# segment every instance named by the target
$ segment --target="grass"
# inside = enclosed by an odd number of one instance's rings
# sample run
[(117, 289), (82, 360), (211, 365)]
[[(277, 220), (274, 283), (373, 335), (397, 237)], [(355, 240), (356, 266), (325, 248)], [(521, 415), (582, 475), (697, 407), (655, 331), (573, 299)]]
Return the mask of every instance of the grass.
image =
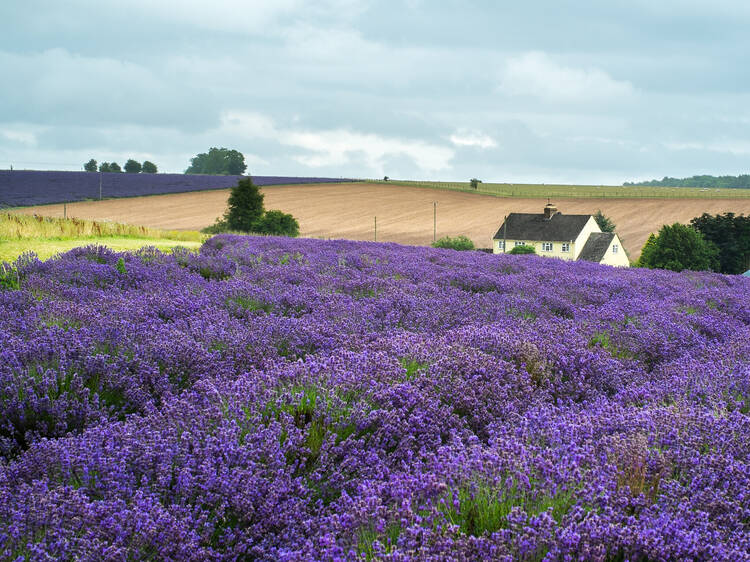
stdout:
[(477, 189), (471, 188), (469, 182), (412, 181), (406, 180), (365, 180), (372, 183), (390, 184), (476, 193), (501, 197), (530, 198), (659, 198), (697, 198), (702, 199), (731, 198), (750, 198), (750, 189), (689, 188), (679, 187), (620, 186), (586, 185), (536, 184), (479, 183)]
[(166, 231), (139, 226), (108, 222), (101, 222), (79, 219), (64, 219), (9, 213), (0, 213), (0, 262), (14, 260), (24, 252), (35, 252), (41, 260), (80, 246), (93, 244), (104, 245), (116, 251), (136, 250), (144, 246), (154, 246), (161, 250), (167, 250), (176, 246), (195, 248), (199, 247), (205, 237), (198, 232), (192, 231)]

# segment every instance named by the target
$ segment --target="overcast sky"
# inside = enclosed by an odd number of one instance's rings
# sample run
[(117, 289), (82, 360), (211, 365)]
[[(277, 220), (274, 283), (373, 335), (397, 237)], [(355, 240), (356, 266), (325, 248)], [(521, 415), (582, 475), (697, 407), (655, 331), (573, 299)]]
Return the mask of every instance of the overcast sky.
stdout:
[(734, 174), (750, 172), (750, 3), (744, 0), (474, 1), (278, 0), (259, 2), (236, 0), (131, 0), (120, 2), (68, 0), (2, 0), (0, 8), (0, 169), (79, 169), (91, 156), (99, 161), (153, 160), (163, 172), (183, 172), (192, 156), (218, 145), (242, 151), (251, 174), (344, 177), (376, 177), (513, 182), (609, 183), (705, 173)]

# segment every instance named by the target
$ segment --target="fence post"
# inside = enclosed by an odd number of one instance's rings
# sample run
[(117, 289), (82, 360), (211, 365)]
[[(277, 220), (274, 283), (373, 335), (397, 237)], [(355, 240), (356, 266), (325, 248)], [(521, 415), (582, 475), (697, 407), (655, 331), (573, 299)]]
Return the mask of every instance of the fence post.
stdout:
[(375, 215), (374, 220), (374, 241), (377, 242), (377, 218)]

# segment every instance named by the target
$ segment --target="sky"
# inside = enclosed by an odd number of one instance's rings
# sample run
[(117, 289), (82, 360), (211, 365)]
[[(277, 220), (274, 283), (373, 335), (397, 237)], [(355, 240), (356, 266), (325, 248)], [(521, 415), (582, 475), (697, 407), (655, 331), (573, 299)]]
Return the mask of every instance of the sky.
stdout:
[(126, 2), (66, 0), (3, 0), (0, 4), (0, 168), (78, 170), (91, 158), (101, 161), (152, 160), (162, 172), (183, 172), (195, 155), (215, 146), (236, 149), (245, 155), (249, 174), (262, 175), (411, 179), (457, 181), (611, 184), (670, 176), (738, 174), (750, 172), (750, 3), (743, 0), (476, 1), (302, 0), (247, 1), (239, 0), (130, 0)]

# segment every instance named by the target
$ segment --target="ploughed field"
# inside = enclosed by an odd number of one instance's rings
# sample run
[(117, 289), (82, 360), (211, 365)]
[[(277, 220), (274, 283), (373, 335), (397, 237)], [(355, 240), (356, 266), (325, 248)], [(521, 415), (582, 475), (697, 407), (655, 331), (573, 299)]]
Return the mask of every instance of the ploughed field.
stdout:
[[(296, 217), (300, 224), (301, 235), (307, 237), (373, 240), (377, 216), (377, 240), (429, 246), (433, 239), (433, 202), (437, 202), (436, 237), (468, 235), (479, 248), (488, 248), (504, 217), (511, 212), (541, 213), (546, 200), (538, 198), (506, 198), (421, 187), (359, 183), (276, 186), (263, 188), (266, 209), (279, 209)], [(616, 223), (618, 233), (631, 259), (636, 260), (648, 236), (665, 224), (686, 223), (705, 212), (716, 214), (727, 212), (750, 214), (750, 199), (637, 199), (584, 197), (554, 200), (561, 212), (569, 214), (594, 214), (599, 208)], [(67, 206), (67, 216), (142, 225), (154, 228), (199, 230), (213, 223), (226, 209), (229, 190), (76, 203)], [(63, 217), (63, 205), (21, 208), (19, 212)]]
[(5, 559), (307, 560), (311, 559), (748, 560), (750, 547), (750, 280), (738, 276), (608, 268), (594, 264), (361, 242), (302, 240), (221, 235), (206, 242), (198, 255), (179, 249), (168, 255), (152, 249), (121, 255), (100, 247), (81, 248), (42, 263), (27, 255), (2, 270), (0, 297), (0, 551)]

